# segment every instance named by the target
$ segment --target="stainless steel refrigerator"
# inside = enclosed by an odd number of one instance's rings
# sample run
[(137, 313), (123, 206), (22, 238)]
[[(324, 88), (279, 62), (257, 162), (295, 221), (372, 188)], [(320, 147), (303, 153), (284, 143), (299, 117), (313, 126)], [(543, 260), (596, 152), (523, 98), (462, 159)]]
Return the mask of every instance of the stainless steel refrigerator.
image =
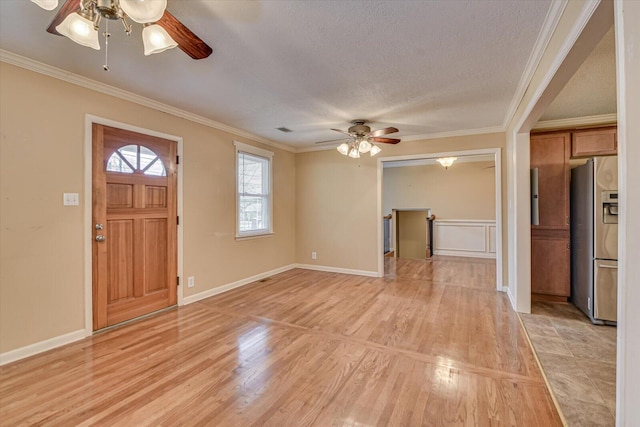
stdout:
[(571, 170), (571, 297), (574, 304), (588, 316), (594, 324), (616, 324), (617, 318), (618, 203), (618, 176), (617, 156), (591, 158), (586, 164)]

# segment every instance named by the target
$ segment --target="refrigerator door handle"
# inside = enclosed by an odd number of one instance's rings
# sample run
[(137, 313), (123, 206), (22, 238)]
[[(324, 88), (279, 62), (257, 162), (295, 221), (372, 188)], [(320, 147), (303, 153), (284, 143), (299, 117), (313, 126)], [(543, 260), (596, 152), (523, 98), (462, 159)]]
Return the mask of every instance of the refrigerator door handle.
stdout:
[(598, 267), (601, 268), (612, 269), (616, 269), (619, 267), (615, 266), (599, 264)]
[(538, 168), (532, 168), (530, 171), (530, 186), (531, 208), (531, 224), (536, 226), (540, 224), (539, 215), (539, 197), (538, 174)]

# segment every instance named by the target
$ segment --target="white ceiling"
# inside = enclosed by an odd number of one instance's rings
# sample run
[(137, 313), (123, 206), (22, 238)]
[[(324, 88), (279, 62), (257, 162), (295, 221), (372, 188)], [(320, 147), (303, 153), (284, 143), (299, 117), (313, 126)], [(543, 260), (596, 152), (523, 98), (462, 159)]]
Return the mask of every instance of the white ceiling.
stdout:
[[(212, 57), (196, 62), (177, 49), (148, 57), (142, 55), (141, 26), (136, 25), (132, 37), (126, 38), (118, 22), (111, 22), (109, 52), (110, 73), (102, 70), (104, 50), (97, 51), (77, 45), (68, 39), (48, 34), (45, 29), (55, 13), (43, 10), (27, 0), (1, 0), (0, 5), (0, 48), (185, 110), (257, 135), (298, 148), (341, 137), (328, 129), (334, 127), (346, 129), (351, 119), (368, 118), (373, 129), (396, 125), (400, 137), (496, 127), (502, 126), (551, 4), (551, 0), (364, 1), (241, 1), (169, 0), (169, 10), (213, 48)], [(274, 129), (281, 126), (291, 128), (293, 133), (283, 133)]]
[(613, 26), (598, 44), (544, 113), (540, 120), (542, 121), (610, 114), (617, 112), (615, 41), (615, 34)]

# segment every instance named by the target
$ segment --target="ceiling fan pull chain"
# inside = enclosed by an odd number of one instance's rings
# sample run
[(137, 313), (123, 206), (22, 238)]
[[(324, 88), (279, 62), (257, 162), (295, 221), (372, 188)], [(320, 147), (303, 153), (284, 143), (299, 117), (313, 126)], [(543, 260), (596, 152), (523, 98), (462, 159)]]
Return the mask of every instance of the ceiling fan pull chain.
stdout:
[(108, 28), (109, 26), (109, 22), (110, 21), (106, 20), (105, 32), (103, 33), (105, 40), (105, 62), (103, 66), (104, 71), (109, 71), (110, 69), (108, 65), (108, 54), (109, 42), (109, 38), (111, 35)]

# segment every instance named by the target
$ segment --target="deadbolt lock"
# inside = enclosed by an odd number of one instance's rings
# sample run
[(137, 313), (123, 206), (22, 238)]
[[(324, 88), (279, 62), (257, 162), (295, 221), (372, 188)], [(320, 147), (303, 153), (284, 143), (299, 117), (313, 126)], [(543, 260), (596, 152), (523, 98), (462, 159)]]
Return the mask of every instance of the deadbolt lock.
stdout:
[(95, 224), (95, 229), (98, 230), (103, 230), (104, 228), (103, 224), (99, 223), (97, 224)]

